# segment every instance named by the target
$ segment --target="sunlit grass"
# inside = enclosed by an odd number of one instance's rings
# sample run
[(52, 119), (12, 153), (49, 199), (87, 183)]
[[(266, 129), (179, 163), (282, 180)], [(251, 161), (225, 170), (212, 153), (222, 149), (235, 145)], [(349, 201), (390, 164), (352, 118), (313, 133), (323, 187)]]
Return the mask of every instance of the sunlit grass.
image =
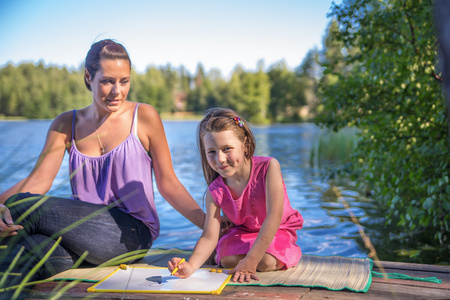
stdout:
[[(23, 256), (24, 247), (21, 248), (6, 271), (0, 274), (0, 293), (9, 292), (13, 291), (12, 299), (17, 299), (28, 287), (36, 284), (53, 281), (49, 280), (29, 281), (33, 276), (48, 260), (55, 249), (59, 244), (61, 240), (61, 235), (66, 232), (73, 229), (102, 212), (110, 209), (116, 205), (109, 205), (99, 210), (61, 230), (49, 238), (46, 242), (51, 242), (51, 238), (55, 240), (54, 244), (51, 248), (33, 268), (26, 274), (25, 273), (22, 280), (19, 284), (12, 286), (8, 286), (8, 276), (22, 276), (22, 273), (11, 273), (15, 266), (19, 263), (20, 259), (25, 259)], [(148, 249), (142, 249), (123, 254), (112, 259), (96, 267), (97, 268), (119, 265), (122, 263), (139, 260), (146, 256)], [(76, 280), (67, 285), (58, 284), (52, 292), (52, 299), (58, 299), (70, 288), (82, 281)], [(88, 254), (87, 250), (75, 263), (71, 269), (77, 269), (83, 262)], [(0, 258), (4, 259), (5, 254), (8, 249), (6, 245), (0, 248)], [(28, 215), (34, 211), (37, 207), (36, 204), (28, 209), (24, 215)], [(32, 251), (36, 251), (45, 246), (45, 242), (34, 247)], [(20, 200), (20, 203), (25, 203), (34, 199), (37, 197), (31, 197), (29, 198)], [(44, 196), (37, 204), (41, 205), (50, 197)]]
[(351, 128), (345, 128), (337, 132), (326, 130), (322, 131), (316, 144), (311, 150), (311, 165), (319, 167), (321, 162), (334, 162), (340, 164), (344, 164), (350, 162), (356, 146), (357, 134), (357, 129)]

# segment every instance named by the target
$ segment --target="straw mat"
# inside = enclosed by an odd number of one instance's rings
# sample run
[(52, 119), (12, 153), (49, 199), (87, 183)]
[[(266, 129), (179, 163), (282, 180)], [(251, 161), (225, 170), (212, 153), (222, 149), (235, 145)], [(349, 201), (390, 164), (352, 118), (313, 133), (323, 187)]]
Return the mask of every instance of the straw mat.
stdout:
[[(252, 280), (250, 282), (240, 283), (231, 282), (227, 285), (249, 285), (272, 286), (278, 285), (287, 286), (320, 287), (332, 290), (341, 290), (346, 289), (357, 292), (367, 292), (372, 282), (372, 260), (368, 259), (351, 258), (336, 256), (324, 256), (304, 255), (296, 267), (286, 270), (270, 272), (257, 272), (260, 281)], [(139, 264), (133, 264), (134, 267), (146, 267), (150, 266), (165, 267), (170, 259), (175, 256), (187, 259), (191, 252), (177, 249), (161, 250), (163, 249), (151, 249), (146, 256), (141, 260)], [(98, 281), (104, 278), (113, 272), (118, 266), (113, 267), (76, 269), (72, 269), (58, 274), (50, 278), (55, 280), (70, 279), (72, 280), (77, 279), (87, 281)]]
[(325, 256), (303, 255), (299, 263), (296, 267), (286, 270), (270, 272), (257, 272), (259, 281), (253, 280), (243, 283), (230, 282), (229, 285), (249, 285), (272, 286), (276, 285), (291, 286), (314, 287), (320, 287), (332, 290), (339, 290), (348, 289), (357, 292), (368, 292), (372, 281), (372, 274), (371, 272), (373, 264), (369, 258), (363, 259), (334, 256)]

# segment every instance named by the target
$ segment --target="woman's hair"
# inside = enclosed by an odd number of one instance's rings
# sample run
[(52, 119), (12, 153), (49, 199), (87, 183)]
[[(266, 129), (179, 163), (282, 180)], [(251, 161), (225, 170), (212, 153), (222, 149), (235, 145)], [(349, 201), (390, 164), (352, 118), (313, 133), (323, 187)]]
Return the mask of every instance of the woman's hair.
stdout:
[(215, 133), (230, 130), (236, 134), (237, 139), (241, 141), (244, 145), (244, 153), (246, 159), (250, 159), (254, 154), (256, 145), (254, 137), (251, 129), (247, 122), (234, 111), (226, 108), (210, 108), (205, 112), (205, 116), (200, 122), (197, 128), (197, 142), (201, 158), (203, 173), (208, 186), (220, 175), (210, 167), (207, 160), (203, 138), (208, 133)]
[[(100, 41), (93, 44), (87, 54), (85, 61), (85, 69), (87, 69), (92, 79), (94, 78), (96, 74), (100, 67), (100, 62), (103, 60), (128, 60), (131, 69), (131, 61), (127, 52), (124, 46), (114, 41), (109, 39), (105, 39)], [(85, 84), (87, 88), (91, 91), (91, 86), (85, 79)]]

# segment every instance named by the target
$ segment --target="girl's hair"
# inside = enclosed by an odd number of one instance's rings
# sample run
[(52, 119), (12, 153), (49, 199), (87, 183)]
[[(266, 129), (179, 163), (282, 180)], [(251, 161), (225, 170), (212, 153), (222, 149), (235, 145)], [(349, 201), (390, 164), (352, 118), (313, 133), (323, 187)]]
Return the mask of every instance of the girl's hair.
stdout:
[[(131, 61), (127, 52), (124, 46), (114, 41), (109, 39), (105, 39), (100, 41), (93, 44), (87, 54), (85, 61), (85, 67), (88, 71), (93, 80), (95, 76), (100, 67), (100, 62), (103, 60), (118, 60), (122, 59), (128, 61), (131, 69)], [(91, 91), (91, 86), (85, 79), (85, 84), (87, 88)]]
[(205, 116), (200, 122), (197, 128), (197, 142), (201, 158), (203, 173), (208, 186), (220, 175), (212, 169), (208, 163), (205, 151), (205, 148), (203, 138), (208, 133), (214, 133), (231, 130), (235, 133), (237, 138), (244, 144), (244, 153), (246, 159), (250, 159), (254, 154), (256, 145), (254, 137), (251, 129), (247, 122), (234, 111), (226, 108), (210, 108), (205, 112)]

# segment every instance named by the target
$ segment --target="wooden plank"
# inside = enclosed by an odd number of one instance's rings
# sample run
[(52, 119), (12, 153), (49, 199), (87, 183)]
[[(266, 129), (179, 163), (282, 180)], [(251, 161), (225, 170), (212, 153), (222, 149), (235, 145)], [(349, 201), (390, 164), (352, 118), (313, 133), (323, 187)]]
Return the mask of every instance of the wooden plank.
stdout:
[[(302, 297), (301, 300), (320, 300), (325, 299), (330, 300), (328, 299), (337, 300), (357, 300), (361, 299), (368, 300), (374, 300), (387, 299), (384, 294), (375, 294), (361, 293), (342, 291), (337, 292), (324, 289), (313, 289)], [(396, 299), (399, 300), (407, 300), (405, 299)]]
[[(409, 276), (425, 278), (430, 277), (437, 277), (437, 278), (442, 280), (442, 281), (446, 280), (450, 280), (450, 273), (436, 272), (425, 271), (417, 270), (407, 270), (386, 268), (382, 270), (386, 273), (399, 273), (404, 274)], [(381, 272), (381, 270), (379, 269), (374, 268), (373, 271), (377, 272)]]
[[(247, 286), (227, 286), (220, 295), (215, 295), (212, 297), (222, 300), (233, 299), (239, 299), (239, 298), (256, 300), (263, 299), (267, 299), (296, 300), (301, 298), (311, 290), (309, 288), (275, 287)], [(142, 299), (182, 299), (184, 300), (189, 299), (207, 300), (211, 299), (212, 295), (208, 294), (153, 294), (123, 293), (88, 293), (87, 288), (93, 285), (91, 283), (80, 283), (72, 288), (64, 294), (64, 299), (78, 299), (88, 297), (91, 299)], [(48, 299), (57, 283), (53, 282), (38, 285), (33, 290), (33, 294), (26, 299)]]
[[(319, 288), (286, 287), (278, 286), (271, 287), (251, 286), (227, 286), (220, 295), (213, 296), (221, 300), (242, 298), (245, 299), (283, 299), (287, 300), (296, 299), (363, 299), (367, 300), (376, 299), (394, 299), (395, 297), (400, 300), (419, 299), (442, 299), (449, 298), (450, 293), (448, 290), (425, 287), (409, 286), (401, 284), (396, 284), (391, 280), (388, 282), (373, 282), (371, 287), (368, 293), (357, 293), (345, 290), (341, 291), (331, 291)], [(65, 299), (78, 299), (88, 297), (92, 299), (116, 299), (119, 297), (125, 299), (186, 299), (188, 298), (202, 300), (211, 299), (211, 295), (193, 294), (148, 294), (118, 293), (88, 293), (87, 288), (93, 285), (91, 283), (81, 283), (70, 289), (64, 296)], [(28, 299), (48, 299), (55, 287), (59, 283), (53, 282), (38, 285), (33, 289), (33, 293)]]
[(370, 294), (372, 290), (377, 293), (385, 293), (387, 297), (381, 299), (395, 299), (396, 296), (398, 300), (399, 299), (450, 299), (450, 293), (448, 290), (429, 288), (402, 285), (389, 283), (373, 282), (369, 292)]
[(450, 294), (447, 290), (438, 290), (430, 288), (410, 287), (392, 284), (377, 283), (373, 283), (370, 289), (367, 293), (358, 293), (347, 291), (341, 291), (337, 292), (324, 289), (313, 289), (302, 297), (301, 300), (313, 300), (331, 299), (335, 300), (358, 299), (370, 300), (389, 299), (403, 300), (422, 299), (449, 299)]
[[(403, 270), (425, 271), (436, 273), (450, 273), (450, 266), (437, 265), (421, 264), (408, 263), (396, 262), (384, 261), (380, 261), (381, 266), (384, 268)], [(374, 260), (374, 269), (379, 267), (379, 265)]]
[[(357, 293), (346, 290), (340, 291), (332, 291), (320, 288), (289, 287), (277, 286), (268, 287), (256, 286), (227, 286), (220, 295), (214, 296), (214, 298), (227, 299), (235, 299), (239, 298), (250, 299), (284, 299), (288, 300), (295, 299), (378, 299), (390, 299), (396, 297), (401, 300), (405, 299), (435, 299), (450, 298), (450, 266), (440, 266), (386, 262), (382, 262), (385, 272), (407, 274), (405, 275), (420, 277), (430, 277), (434, 276), (444, 280), (442, 284), (431, 283), (427, 282), (409, 280), (374, 278), (370, 290), (366, 293)], [(119, 298), (128, 299), (197, 299), (202, 300), (211, 299), (211, 295), (199, 294), (156, 294), (108, 293), (100, 294), (87, 292), (87, 288), (93, 285), (92, 283), (81, 282), (64, 294), (64, 299), (78, 299), (88, 297), (94, 299), (115, 299)], [(61, 282), (51, 282), (40, 284), (34, 287), (31, 295), (26, 299), (48, 299), (54, 289)], [(380, 271), (374, 264), (374, 271)]]
[[(386, 273), (399, 273), (414, 277), (426, 278), (427, 277), (436, 277), (442, 280), (441, 284), (436, 283), (412, 280), (392, 279), (388, 279), (373, 277), (373, 282), (378, 282), (387, 284), (391, 284), (409, 286), (424, 287), (429, 288), (450, 290), (450, 266), (438, 266), (430, 265), (410, 264), (390, 262), (383, 262), (385, 267), (383, 270)], [(372, 271), (381, 272), (381, 270), (374, 267)]]
[(409, 280), (395, 279), (388, 279), (372, 277), (372, 283), (381, 283), (395, 285), (411, 286), (418, 287), (437, 289), (449, 290), (449, 294), (450, 292), (450, 282), (448, 281), (444, 281), (440, 284), (420, 281)]

